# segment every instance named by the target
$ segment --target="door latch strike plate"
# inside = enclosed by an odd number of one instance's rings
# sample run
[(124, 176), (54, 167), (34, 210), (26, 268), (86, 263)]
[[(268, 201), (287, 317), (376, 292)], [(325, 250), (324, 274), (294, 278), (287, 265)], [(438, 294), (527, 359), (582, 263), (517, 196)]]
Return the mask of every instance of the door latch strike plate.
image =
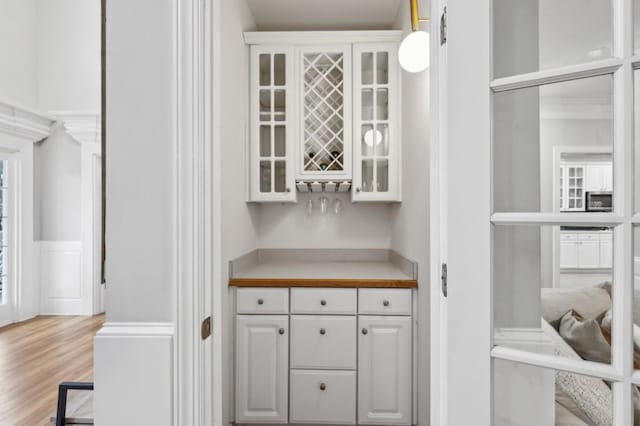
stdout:
[(441, 15), (440, 24), (440, 44), (441, 46), (447, 43), (447, 7), (445, 6), (443, 10), (443, 14)]
[(211, 318), (210, 316), (203, 320), (203, 321), (201, 325), (201, 339), (204, 340), (208, 338), (211, 334)]
[(443, 262), (441, 272), (441, 288), (443, 296), (446, 298), (448, 294), (448, 275), (447, 264)]

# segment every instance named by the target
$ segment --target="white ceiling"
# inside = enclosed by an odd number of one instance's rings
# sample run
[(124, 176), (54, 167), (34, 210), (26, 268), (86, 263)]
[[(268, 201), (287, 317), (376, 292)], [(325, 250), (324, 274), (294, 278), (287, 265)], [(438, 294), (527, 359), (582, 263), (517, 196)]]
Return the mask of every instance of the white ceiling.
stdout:
[(372, 29), (392, 29), (397, 17), (399, 8), (403, 0), (246, 0), (253, 14), (258, 30), (266, 31), (289, 30), (349, 30)]

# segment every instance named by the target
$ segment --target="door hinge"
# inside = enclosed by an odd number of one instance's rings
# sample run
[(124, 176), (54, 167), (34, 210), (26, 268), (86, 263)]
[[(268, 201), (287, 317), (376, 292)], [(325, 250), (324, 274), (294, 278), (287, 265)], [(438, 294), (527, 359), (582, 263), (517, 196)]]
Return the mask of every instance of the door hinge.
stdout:
[(440, 24), (440, 44), (441, 46), (447, 43), (447, 7), (445, 6), (443, 10), (443, 14), (441, 15)]
[(210, 316), (203, 320), (203, 321), (201, 325), (201, 339), (204, 340), (208, 338), (211, 334), (211, 318)]
[(448, 275), (447, 264), (443, 262), (441, 270), (441, 288), (443, 296), (446, 298), (448, 294)]

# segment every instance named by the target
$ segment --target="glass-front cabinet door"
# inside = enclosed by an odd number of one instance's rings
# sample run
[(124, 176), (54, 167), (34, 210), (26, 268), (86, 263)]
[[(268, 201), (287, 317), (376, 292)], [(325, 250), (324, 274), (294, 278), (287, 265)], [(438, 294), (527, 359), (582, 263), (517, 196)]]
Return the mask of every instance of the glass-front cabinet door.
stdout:
[(352, 172), (351, 141), (352, 136), (351, 129), (351, 45), (332, 46), (318, 45), (298, 47), (300, 107), (300, 144), (298, 168), (298, 179), (308, 181), (350, 180)]
[(640, 203), (639, 80), (635, 80), (640, 64), (633, 38), (640, 23), (631, 6), (640, 6), (640, 1), (623, 0), (565, 1), (459, 0), (448, 3), (448, 41), (437, 54), (446, 60), (447, 92), (446, 140), (438, 141), (446, 171), (443, 175), (445, 236), (443, 263), (447, 263), (446, 338), (446, 419), (448, 425), (542, 426), (589, 425), (640, 426), (640, 257)]
[(296, 201), (295, 182), (291, 156), (293, 136), (292, 132), (293, 90), (292, 48), (288, 46), (251, 46), (251, 137), (250, 201)]
[(354, 139), (355, 143), (354, 152), (353, 201), (400, 201), (399, 186), (400, 131), (398, 123), (399, 113), (398, 101), (399, 75), (397, 67), (397, 43), (354, 44)]

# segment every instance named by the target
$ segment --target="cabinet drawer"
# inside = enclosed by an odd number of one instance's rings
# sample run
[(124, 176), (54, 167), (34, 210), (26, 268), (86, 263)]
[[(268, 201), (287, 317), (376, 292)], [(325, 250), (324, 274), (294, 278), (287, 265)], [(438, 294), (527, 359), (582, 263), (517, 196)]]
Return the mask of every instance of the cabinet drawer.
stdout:
[(347, 315), (356, 313), (357, 303), (357, 289), (329, 289), (325, 288), (313, 289), (307, 289), (295, 288), (291, 290), (291, 310), (292, 314), (324, 314)]
[(359, 295), (359, 305), (358, 310), (359, 314), (376, 315), (411, 315), (412, 309), (411, 289), (361, 289)]
[(598, 241), (599, 239), (599, 234), (595, 233), (580, 233), (582, 234), (578, 234), (578, 240), (581, 241)]
[(290, 412), (290, 423), (339, 424), (355, 424), (356, 414), (356, 374), (352, 371), (311, 371), (291, 370)]
[(321, 316), (292, 316), (291, 321), (291, 368), (345, 369), (356, 369), (356, 353), (357, 331), (356, 317)]
[(287, 314), (289, 311), (289, 290), (278, 288), (242, 288), (237, 290), (237, 313), (242, 314)]
[(560, 240), (563, 241), (577, 241), (578, 237), (578, 235), (574, 233), (569, 233), (561, 232), (560, 235)]

